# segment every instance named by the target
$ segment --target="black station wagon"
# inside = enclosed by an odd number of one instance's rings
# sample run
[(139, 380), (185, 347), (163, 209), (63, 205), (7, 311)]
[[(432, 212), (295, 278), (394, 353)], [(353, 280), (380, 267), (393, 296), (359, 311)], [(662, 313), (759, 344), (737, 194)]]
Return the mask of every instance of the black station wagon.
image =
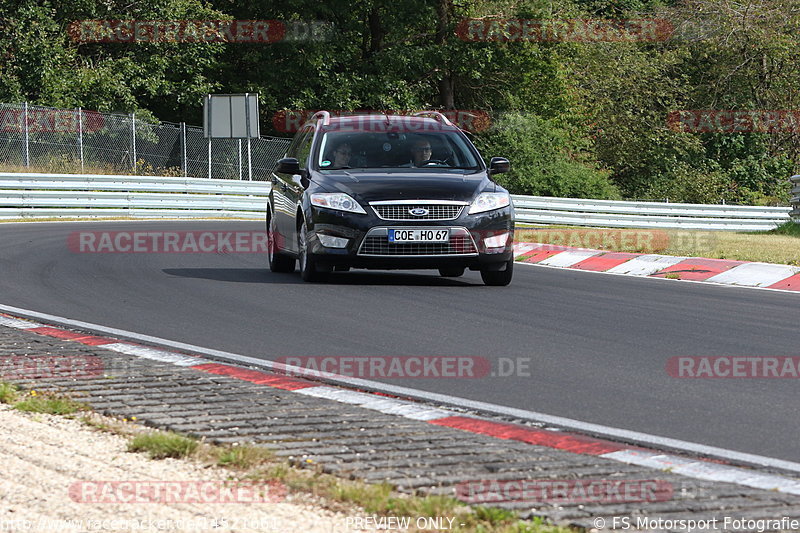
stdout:
[(328, 272), (355, 269), (438, 269), (440, 276), (458, 277), (467, 269), (479, 270), (485, 285), (509, 285), (513, 272), (513, 208), (509, 192), (491, 180), (493, 175), (509, 171), (508, 159), (493, 157), (488, 167), (467, 136), (439, 112), (423, 112), (412, 116), (378, 115), (332, 117), (322, 110), (298, 131), (287, 152), (274, 169), (266, 217), (270, 268), (274, 272), (293, 272), (297, 260), (304, 281), (322, 281)]

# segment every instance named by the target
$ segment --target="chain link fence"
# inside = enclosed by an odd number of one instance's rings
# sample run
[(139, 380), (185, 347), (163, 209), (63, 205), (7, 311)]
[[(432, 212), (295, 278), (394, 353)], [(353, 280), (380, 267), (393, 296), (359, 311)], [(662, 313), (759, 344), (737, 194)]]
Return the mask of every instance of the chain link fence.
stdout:
[(244, 180), (267, 180), (277, 160), (283, 156), (291, 139), (263, 137), (250, 140), (205, 138), (201, 127), (188, 126), (184, 123), (149, 123), (133, 115), (110, 114), (78, 109), (62, 109), (25, 104), (0, 104), (0, 164), (65, 172), (82, 172), (87, 168), (135, 174), (152, 174), (176, 176)]

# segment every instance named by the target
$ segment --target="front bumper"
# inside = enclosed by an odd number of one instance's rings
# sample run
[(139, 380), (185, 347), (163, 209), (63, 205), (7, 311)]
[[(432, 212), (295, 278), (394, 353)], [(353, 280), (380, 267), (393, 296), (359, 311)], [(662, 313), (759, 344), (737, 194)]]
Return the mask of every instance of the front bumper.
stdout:
[[(459, 217), (451, 220), (387, 221), (370, 212), (366, 215), (342, 212), (309, 205), (306, 212), (308, 231), (307, 240), (311, 257), (321, 266), (375, 269), (433, 269), (445, 267), (463, 267), (475, 270), (500, 268), (513, 258), (513, 209), (509, 207), (475, 215), (468, 215), (465, 208)], [(410, 245), (393, 245), (387, 241), (388, 228), (450, 228), (450, 244), (417, 243)], [(348, 239), (345, 248), (324, 247), (318, 238), (319, 233)], [(503, 247), (488, 249), (485, 239), (503, 233), (510, 235)]]

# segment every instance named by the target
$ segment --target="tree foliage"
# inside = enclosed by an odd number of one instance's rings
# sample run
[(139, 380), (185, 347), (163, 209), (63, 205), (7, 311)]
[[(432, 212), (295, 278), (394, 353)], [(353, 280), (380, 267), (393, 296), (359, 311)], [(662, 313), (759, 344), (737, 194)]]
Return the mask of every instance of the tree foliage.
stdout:
[[(799, 127), (742, 133), (675, 131), (666, 118), (675, 110), (798, 110), (800, 8), (795, 0), (352, 0), (269, 2), (258, 0), (151, 0), (129, 3), (116, 0), (7, 0), (0, 7), (0, 101), (139, 113), (163, 120), (200, 123), (202, 95), (212, 92), (259, 92), (264, 131), (270, 133), (273, 114), (282, 109), (457, 109), (490, 111), (493, 127), (475, 138), (485, 156), (510, 156), (513, 170), (503, 181), (515, 192), (569, 196), (667, 198), (674, 201), (765, 203), (787, 201), (787, 178), (797, 167), (800, 145)], [(328, 29), (323, 39), (292, 39), (271, 43), (77, 43), (69, 37), (69, 23), (85, 19), (192, 20), (281, 20), (295, 27), (320, 22)], [(664, 39), (641, 42), (543, 42), (500, 40), (477, 42), (462, 39), (456, 31), (462, 19), (586, 19), (661, 19), (675, 30)]]

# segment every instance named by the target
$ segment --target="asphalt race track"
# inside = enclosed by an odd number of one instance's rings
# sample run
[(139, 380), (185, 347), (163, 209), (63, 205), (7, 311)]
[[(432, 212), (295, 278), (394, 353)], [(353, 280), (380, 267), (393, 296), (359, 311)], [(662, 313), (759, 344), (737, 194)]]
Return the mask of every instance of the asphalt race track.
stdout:
[(328, 284), (303, 284), (298, 275), (270, 274), (263, 254), (89, 254), (70, 251), (67, 236), (74, 231), (264, 230), (259, 222), (64, 222), (60, 223), (0, 224), (0, 303), (274, 361), (281, 356), (469, 355), (491, 358), (530, 358), (530, 376), (471, 379), (394, 379), (395, 384), (792, 461), (800, 461), (800, 397), (795, 379), (675, 379), (666, 374), (666, 362), (671, 356), (736, 356), (800, 355), (800, 295), (703, 284), (588, 273), (518, 264), (510, 287), (485, 287), (475, 271), (456, 279), (439, 278), (434, 271), (396, 272), (357, 271), (334, 274)]

